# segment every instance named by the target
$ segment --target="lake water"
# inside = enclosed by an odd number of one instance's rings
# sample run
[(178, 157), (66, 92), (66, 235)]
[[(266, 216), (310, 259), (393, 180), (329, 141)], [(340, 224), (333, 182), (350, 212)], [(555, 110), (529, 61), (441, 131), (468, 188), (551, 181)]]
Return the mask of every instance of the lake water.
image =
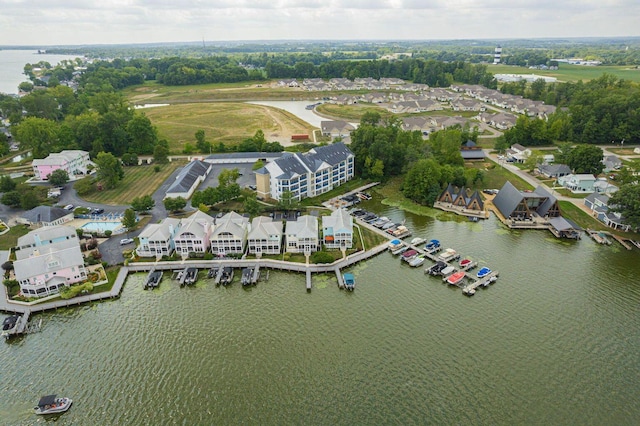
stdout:
[(23, 74), (24, 65), (28, 63), (36, 63), (42, 61), (48, 61), (52, 66), (57, 64), (66, 59), (74, 59), (74, 56), (64, 55), (42, 54), (37, 54), (37, 51), (31, 50), (0, 50), (0, 93), (10, 94), (14, 94), (18, 93), (18, 85), (22, 82), (30, 80)]
[(379, 424), (455, 424), (634, 425), (640, 417), (640, 364), (638, 354), (640, 346), (640, 250), (627, 251), (618, 245), (602, 248), (587, 238), (577, 242), (559, 241), (545, 231), (508, 231), (493, 217), (485, 222), (444, 222), (410, 214), (369, 201), (365, 206), (396, 221), (406, 219), (415, 236), (436, 239), (500, 273), (499, 282), (469, 298), (419, 269), (412, 269), (387, 252), (350, 269), (358, 284), (353, 294), (337, 289), (335, 276), (314, 276), (312, 293), (306, 293), (304, 275), (272, 272), (268, 281), (246, 290), (236, 281), (227, 289), (202, 279), (194, 288), (181, 288), (165, 275), (159, 290), (143, 291), (144, 274), (132, 275), (124, 288), (121, 299), (34, 316), (43, 320), (43, 331), (1, 345), (0, 424), (36, 424), (31, 408), (41, 395), (54, 392), (75, 399), (72, 409), (56, 420), (61, 425), (100, 424), (172, 425), (219, 424), (313, 424), (332, 425)]

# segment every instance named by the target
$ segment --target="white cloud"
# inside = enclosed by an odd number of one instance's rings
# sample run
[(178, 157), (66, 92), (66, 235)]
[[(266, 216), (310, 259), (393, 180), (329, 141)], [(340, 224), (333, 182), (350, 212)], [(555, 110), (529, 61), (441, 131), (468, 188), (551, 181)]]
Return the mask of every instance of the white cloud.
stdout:
[(57, 44), (119, 43), (206, 40), (359, 39), (439, 39), (610, 36), (639, 36), (640, 30), (636, 22), (640, 12), (640, 2), (632, 0), (539, 0), (535, 2), (514, 0), (231, 0), (84, 0), (0, 0), (0, 25), (4, 30), (0, 43), (13, 45), (22, 44), (48, 45)]

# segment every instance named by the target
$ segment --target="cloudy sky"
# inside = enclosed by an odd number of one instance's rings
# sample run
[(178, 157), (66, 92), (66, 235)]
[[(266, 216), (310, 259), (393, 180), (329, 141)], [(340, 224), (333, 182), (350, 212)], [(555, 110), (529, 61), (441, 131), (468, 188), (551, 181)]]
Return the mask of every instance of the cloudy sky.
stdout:
[(298, 0), (0, 0), (0, 45), (112, 44), (209, 40), (242, 40), (399, 39), (532, 38), (547, 37), (640, 36), (640, 1), (634, 0)]

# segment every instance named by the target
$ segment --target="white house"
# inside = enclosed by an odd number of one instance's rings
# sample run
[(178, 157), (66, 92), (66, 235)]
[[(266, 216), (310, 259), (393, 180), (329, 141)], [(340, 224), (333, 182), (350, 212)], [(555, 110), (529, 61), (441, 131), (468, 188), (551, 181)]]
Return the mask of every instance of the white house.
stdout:
[(22, 216), (17, 219), (18, 222), (36, 227), (61, 225), (71, 221), (74, 219), (74, 212), (55, 207), (40, 205), (22, 214)]
[(229, 254), (241, 254), (244, 252), (249, 225), (249, 219), (234, 212), (229, 212), (221, 218), (216, 220), (215, 226), (210, 238), (210, 242), (211, 250), (214, 255), (223, 256)]
[(348, 249), (353, 247), (353, 219), (345, 209), (338, 209), (329, 216), (322, 216), (323, 243), (326, 248), (339, 248)]
[(62, 287), (86, 280), (87, 275), (79, 242), (75, 229), (68, 226), (48, 226), (30, 232), (24, 236), (19, 238), (15, 253), (17, 259), (14, 263), (14, 272), (21, 289), (22, 294), (27, 297), (42, 297), (58, 293)]
[(253, 219), (251, 225), (251, 229), (248, 235), (248, 252), (251, 254), (277, 254), (281, 253), (283, 232), (283, 225), (282, 221), (273, 221), (271, 217), (259, 216)]
[(213, 165), (204, 161), (194, 160), (184, 167), (182, 169), (166, 192), (165, 198), (174, 198), (181, 197), (185, 199), (190, 198), (193, 193), (201, 182), (204, 181), (212, 169)]
[(569, 174), (567, 175), (558, 177), (558, 184), (574, 192), (593, 192), (596, 179), (593, 174)]
[(185, 257), (191, 253), (204, 253), (208, 251), (210, 246), (210, 237), (213, 226), (214, 220), (210, 215), (198, 210), (187, 218), (181, 220), (181, 225), (179, 230), (173, 238), (176, 251)]
[(296, 221), (286, 221), (286, 252), (305, 253), (311, 253), (319, 250), (320, 248), (318, 233), (318, 222), (317, 218), (309, 215), (305, 215), (298, 217)]
[(173, 252), (175, 248), (174, 238), (180, 229), (182, 224), (180, 219), (170, 218), (164, 218), (160, 224), (148, 224), (139, 235), (139, 245), (136, 250), (138, 256), (145, 257), (153, 257), (170, 256)]

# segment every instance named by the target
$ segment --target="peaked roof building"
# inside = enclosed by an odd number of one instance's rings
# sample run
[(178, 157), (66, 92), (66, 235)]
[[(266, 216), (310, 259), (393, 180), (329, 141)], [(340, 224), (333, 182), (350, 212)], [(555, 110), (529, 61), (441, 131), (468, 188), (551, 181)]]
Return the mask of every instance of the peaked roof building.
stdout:
[(534, 214), (540, 217), (556, 217), (560, 216), (560, 212), (557, 199), (543, 187), (539, 186), (532, 192), (521, 192), (508, 181), (507, 181), (493, 200), (493, 204), (506, 219), (528, 220), (533, 218)]
[(194, 160), (181, 169), (175, 180), (167, 190), (165, 198), (174, 198), (181, 197), (187, 199), (191, 196), (197, 187), (208, 175), (212, 168), (212, 164), (198, 160)]
[(354, 155), (346, 145), (341, 142), (315, 148), (304, 154), (297, 153), (284, 156), (267, 164), (262, 168), (256, 171), (256, 183), (258, 196), (262, 198), (269, 198), (280, 200), (283, 193), (289, 191), (295, 199), (299, 200), (303, 198), (317, 196), (341, 185), (354, 177)]

